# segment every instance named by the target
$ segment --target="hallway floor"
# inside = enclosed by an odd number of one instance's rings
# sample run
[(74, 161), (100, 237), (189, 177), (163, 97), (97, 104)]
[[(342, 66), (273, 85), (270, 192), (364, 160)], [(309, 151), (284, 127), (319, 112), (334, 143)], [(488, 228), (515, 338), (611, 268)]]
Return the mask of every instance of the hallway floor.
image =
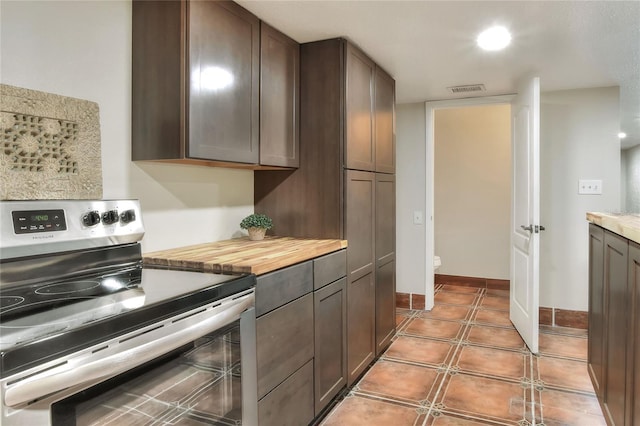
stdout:
[(437, 285), (434, 308), (431, 312), (397, 309), (398, 331), (390, 347), (323, 421), (323, 426), (339, 426), (470, 425), (540, 425), (551, 426), (568, 425), (593, 426), (606, 425), (587, 373), (587, 332), (579, 329), (541, 327), (539, 356), (531, 354), (509, 320), (509, 304), (508, 291), (443, 285)]

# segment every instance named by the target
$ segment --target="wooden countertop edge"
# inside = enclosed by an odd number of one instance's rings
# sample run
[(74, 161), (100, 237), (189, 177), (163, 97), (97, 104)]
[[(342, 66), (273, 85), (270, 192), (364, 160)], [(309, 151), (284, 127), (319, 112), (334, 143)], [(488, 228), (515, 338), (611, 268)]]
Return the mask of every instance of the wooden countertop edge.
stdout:
[(640, 245), (640, 216), (636, 215), (617, 215), (608, 213), (594, 212), (587, 212), (586, 218), (589, 222), (622, 236)]
[[(241, 238), (216, 242), (199, 244), (143, 254), (143, 264), (153, 267), (172, 269), (179, 269), (212, 273), (235, 274), (247, 274), (252, 273), (258, 275), (264, 274), (346, 248), (348, 244), (346, 240), (281, 237), (269, 237), (265, 240), (256, 242), (250, 241), (246, 238)], [(224, 257), (233, 257), (225, 261)], [(277, 246), (284, 246), (281, 250)], [(310, 245), (315, 246), (311, 250)]]

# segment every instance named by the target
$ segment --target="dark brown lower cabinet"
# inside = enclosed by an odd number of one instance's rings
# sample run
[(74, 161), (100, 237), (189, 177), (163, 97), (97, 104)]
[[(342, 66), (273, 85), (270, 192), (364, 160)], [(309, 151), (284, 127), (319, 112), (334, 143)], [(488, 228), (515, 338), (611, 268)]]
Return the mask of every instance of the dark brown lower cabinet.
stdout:
[(293, 372), (312, 359), (314, 355), (313, 328), (313, 294), (308, 294), (257, 319), (256, 325), (257, 343), (258, 398), (262, 398), (276, 386), (281, 383)]
[(258, 411), (259, 425), (264, 426), (270, 425), (277, 426), (299, 426), (309, 424), (313, 419), (313, 360), (310, 360), (302, 367), (295, 372), (284, 382), (279, 385), (261, 400), (258, 405)]
[(604, 229), (594, 224), (589, 224), (589, 254), (590, 258), (589, 281), (589, 315), (588, 322), (589, 326), (588, 335), (588, 369), (594, 388), (595, 393), (599, 398), (603, 398), (604, 380), (604, 364), (605, 356), (603, 351), (605, 346), (604, 339), (605, 335), (603, 327), (605, 314), (604, 271)]
[(635, 426), (640, 425), (640, 244), (629, 242), (629, 271), (628, 273), (629, 287), (631, 291), (632, 311), (632, 326), (631, 333), (632, 339), (629, 343), (631, 350), (628, 357), (631, 360), (630, 365), (633, 371), (629, 373), (629, 378), (633, 382), (629, 383), (631, 411), (631, 424)]
[(249, 401), (248, 404), (256, 404), (255, 411), (256, 418), (244, 419), (246, 423), (258, 426), (285, 425), (306, 425), (314, 419), (314, 392), (313, 369), (314, 347), (313, 261), (307, 261), (257, 277), (255, 311), (256, 315), (255, 326), (255, 364), (257, 379), (255, 401)]
[(640, 426), (640, 327), (640, 246), (626, 238), (592, 224), (590, 228), (589, 318), (588, 369), (594, 388), (608, 424), (618, 426)]
[(375, 334), (376, 356), (380, 355), (389, 345), (396, 330), (395, 299), (396, 286), (395, 279), (395, 175), (376, 173), (375, 200), (376, 207), (375, 216), (376, 223), (375, 236), (375, 299), (376, 303), (375, 316), (376, 321)]
[(341, 279), (314, 292), (315, 342), (314, 376), (315, 380), (315, 414), (318, 415), (346, 384), (347, 369), (346, 360), (346, 317), (347, 313), (346, 296), (346, 278)]
[(629, 321), (627, 303), (629, 299), (627, 288), (628, 254), (628, 240), (616, 234), (605, 232), (604, 243), (604, 283), (607, 295), (606, 322), (606, 365), (605, 378), (606, 382), (604, 404), (606, 408), (606, 413), (612, 424), (619, 425), (630, 424), (625, 422), (626, 396), (626, 376), (627, 344)]
[(350, 387), (365, 370), (370, 363), (374, 360), (376, 352), (375, 335), (376, 320), (375, 283), (375, 251), (374, 243), (375, 233), (375, 173), (350, 170), (346, 170), (345, 175), (346, 226), (345, 232), (349, 245), (347, 252), (347, 357), (348, 376), (347, 383)]
[(346, 337), (347, 312), (346, 281), (346, 250), (341, 250), (257, 277), (255, 309), (255, 330), (248, 332), (255, 333), (255, 347), (243, 352), (243, 368), (256, 368), (257, 384), (242, 383), (251, 390), (251, 401), (244, 401), (249, 409), (243, 411), (248, 417), (243, 420), (245, 424), (258, 426), (285, 425), (297, 426), (310, 424), (315, 418), (347, 384)]

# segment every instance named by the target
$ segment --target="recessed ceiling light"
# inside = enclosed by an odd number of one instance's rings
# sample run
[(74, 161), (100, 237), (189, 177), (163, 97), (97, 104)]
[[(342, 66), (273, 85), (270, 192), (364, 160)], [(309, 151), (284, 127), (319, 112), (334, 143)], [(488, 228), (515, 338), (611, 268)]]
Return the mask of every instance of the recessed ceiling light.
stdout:
[(618, 138), (623, 139), (627, 137), (627, 134), (623, 132), (619, 132), (618, 134)]
[(494, 26), (480, 33), (476, 39), (478, 46), (485, 50), (491, 51), (495, 51), (503, 49), (510, 44), (511, 39), (511, 35), (505, 27), (501, 26)]

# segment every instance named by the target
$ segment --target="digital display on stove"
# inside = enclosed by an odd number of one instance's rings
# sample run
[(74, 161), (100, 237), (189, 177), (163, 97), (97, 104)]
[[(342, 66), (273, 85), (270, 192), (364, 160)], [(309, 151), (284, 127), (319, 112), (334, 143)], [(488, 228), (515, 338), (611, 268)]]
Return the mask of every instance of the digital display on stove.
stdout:
[(67, 229), (64, 212), (61, 208), (54, 210), (41, 210), (19, 211), (12, 211), (14, 230), (15, 234), (37, 233), (42, 232), (63, 231)]

